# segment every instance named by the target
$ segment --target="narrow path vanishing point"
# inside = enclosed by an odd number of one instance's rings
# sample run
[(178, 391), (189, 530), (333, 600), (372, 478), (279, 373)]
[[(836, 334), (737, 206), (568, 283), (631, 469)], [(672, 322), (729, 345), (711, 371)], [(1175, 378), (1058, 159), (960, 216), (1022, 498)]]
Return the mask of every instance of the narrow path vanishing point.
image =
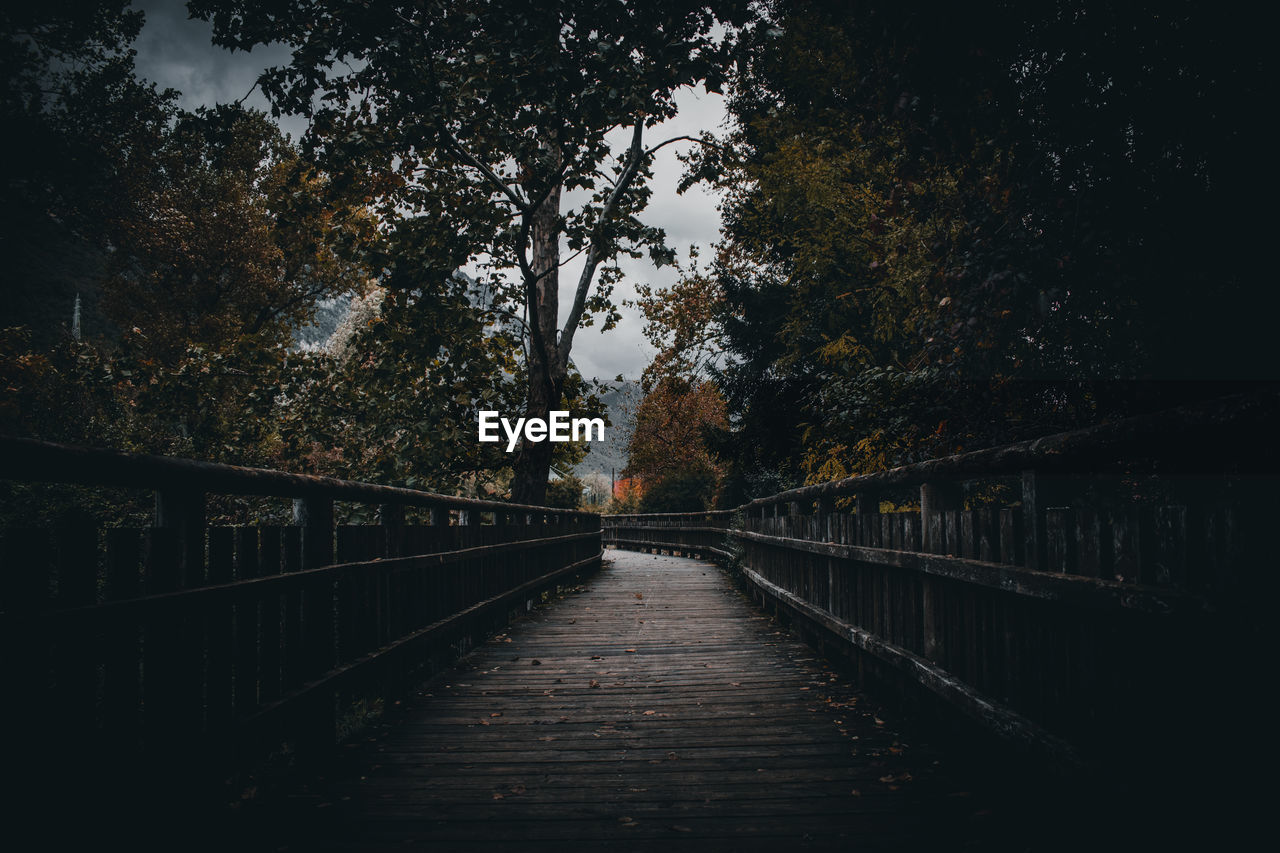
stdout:
[(988, 836), (1001, 811), (967, 788), (942, 754), (895, 732), (895, 722), (822, 663), (809, 648), (756, 609), (716, 565), (689, 559), (610, 550), (604, 569), (572, 594), (537, 611), (466, 658), (458, 669), (432, 683), (368, 736), (344, 750), (341, 767), (318, 792), (295, 798), (284, 850), (591, 850), (913, 849), (941, 844), (948, 850)]

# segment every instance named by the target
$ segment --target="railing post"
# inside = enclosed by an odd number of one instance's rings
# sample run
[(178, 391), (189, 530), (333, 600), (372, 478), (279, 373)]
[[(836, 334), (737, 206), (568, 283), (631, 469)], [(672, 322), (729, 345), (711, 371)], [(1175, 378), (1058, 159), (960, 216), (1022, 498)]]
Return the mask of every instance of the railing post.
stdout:
[(818, 531), (823, 541), (828, 542), (834, 541), (832, 526), (832, 518), (834, 507), (834, 500), (830, 497), (821, 497), (818, 501)]
[(1070, 491), (1067, 479), (1059, 476), (1047, 476), (1034, 470), (1023, 470), (1021, 478), (1021, 499), (1025, 542), (1024, 559), (1026, 568), (1044, 571), (1047, 567), (1047, 543), (1046, 508), (1068, 504)]
[(397, 557), (401, 555), (401, 547), (403, 543), (403, 538), (400, 530), (404, 525), (405, 514), (403, 504), (385, 503), (379, 506), (378, 511), (379, 524), (384, 528), (384, 554), (388, 557)]
[(293, 522), (302, 528), (302, 566), (305, 570), (332, 564), (334, 557), (333, 501), (326, 497), (296, 498), (293, 503)]
[[(878, 520), (880, 513), (880, 506), (879, 493), (872, 491), (861, 491), (856, 494), (855, 508), (857, 519), (859, 544), (865, 547), (873, 547), (878, 534)], [(877, 520), (873, 523), (871, 516), (875, 516)]]
[[(953, 482), (923, 483), (920, 488), (922, 550), (926, 553), (941, 553), (945, 538), (945, 527), (940, 523), (943, 512), (961, 508), (963, 501), (962, 491), (959, 484)], [(924, 574), (921, 584), (921, 622), (923, 630), (923, 655), (927, 660), (936, 661), (939, 656), (938, 630), (935, 595), (935, 581), (933, 577)]]
[[(817, 506), (817, 520), (816, 531), (821, 541), (828, 542), (833, 541), (831, 526), (834, 501), (831, 497), (823, 496), (818, 499)], [(836, 558), (828, 557), (826, 561), (827, 569), (827, 599), (826, 608), (829, 613), (835, 614), (836, 580)]]
[(204, 552), (206, 497), (203, 492), (184, 490), (165, 490), (155, 492), (154, 523), (156, 527), (176, 530), (179, 541), (180, 563), (178, 569), (180, 587), (196, 586), (204, 581)]
[(934, 482), (922, 484), (920, 488), (922, 550), (927, 553), (943, 553), (945, 546), (945, 527), (940, 523), (936, 525), (930, 523), (934, 518), (940, 521), (942, 512), (962, 509), (963, 495), (960, 484), (952, 482)]
[(378, 513), (379, 522), (382, 526), (391, 527), (399, 527), (404, 525), (404, 520), (405, 514), (403, 505), (394, 503), (384, 503), (379, 506)]
[[(307, 622), (305, 642), (308, 672), (317, 675), (329, 671), (335, 665), (333, 581), (327, 578), (307, 586), (302, 600)], [(327, 497), (294, 498), (293, 505), (293, 521), (301, 530), (301, 568), (307, 570), (332, 564), (334, 559), (334, 524), (333, 501)], [(298, 735), (300, 751), (322, 755), (332, 747), (336, 734), (335, 699), (331, 691), (319, 690)]]

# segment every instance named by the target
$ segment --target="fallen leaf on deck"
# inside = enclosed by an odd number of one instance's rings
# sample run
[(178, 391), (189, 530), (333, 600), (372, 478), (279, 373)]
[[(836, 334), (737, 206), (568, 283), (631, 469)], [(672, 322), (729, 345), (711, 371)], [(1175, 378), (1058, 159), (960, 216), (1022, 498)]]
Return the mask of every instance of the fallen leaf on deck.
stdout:
[(648, 710), (643, 712), (644, 717), (645, 716), (651, 716), (655, 714), (656, 712), (652, 710)]
[(535, 659), (531, 661), (531, 665), (534, 666), (538, 666), (542, 664), (541, 660)]
[(600, 686), (599, 682), (593, 678), (589, 683), (589, 688), (599, 688)]
[(490, 718), (494, 718), (501, 717), (503, 713), (499, 712), (495, 712), (490, 714)]
[(635, 653), (638, 651), (634, 648), (629, 648), (624, 650), (625, 652), (630, 653)]
[(641, 593), (634, 593), (635, 597), (638, 601), (643, 599), (643, 594)]

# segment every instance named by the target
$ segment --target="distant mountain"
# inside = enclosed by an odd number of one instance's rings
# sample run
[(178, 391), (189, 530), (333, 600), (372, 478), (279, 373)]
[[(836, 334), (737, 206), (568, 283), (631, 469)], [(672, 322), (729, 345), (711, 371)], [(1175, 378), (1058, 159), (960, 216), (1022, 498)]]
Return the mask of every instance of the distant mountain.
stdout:
[(346, 317), (354, 300), (355, 293), (345, 293), (338, 296), (322, 298), (317, 301), (315, 314), (312, 322), (294, 329), (295, 348), (303, 350), (315, 350), (322, 349), (333, 333)]
[(639, 381), (625, 380), (612, 390), (605, 393), (600, 397), (606, 406), (612, 426), (606, 428), (604, 442), (591, 442), (587, 457), (575, 467), (574, 471), (580, 478), (592, 473), (599, 473), (609, 477), (612, 469), (619, 477), (627, 462), (627, 446), (634, 427), (634, 415), (642, 396)]
[[(294, 347), (301, 350), (313, 351), (325, 348), (336, 330), (346, 319), (356, 302), (358, 295), (354, 292), (348, 292), (332, 297), (325, 297), (317, 300), (315, 314), (311, 322), (293, 329)], [(487, 305), (491, 297), (482, 284), (461, 269), (454, 272), (454, 280), (463, 289), (470, 304), (476, 307)]]

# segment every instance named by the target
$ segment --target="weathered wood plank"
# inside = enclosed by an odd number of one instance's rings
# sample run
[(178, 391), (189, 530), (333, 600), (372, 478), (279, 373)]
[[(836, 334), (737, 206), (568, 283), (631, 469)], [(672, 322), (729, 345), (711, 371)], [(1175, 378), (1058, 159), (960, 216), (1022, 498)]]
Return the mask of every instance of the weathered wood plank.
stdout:
[(615, 562), (577, 593), (499, 636), (404, 707), (378, 736), (346, 752), (347, 770), (286, 828), (292, 843), (342, 849), (372, 849), (408, 838), (466, 849), (584, 840), (623, 847), (638, 837), (700, 839), (716, 848), (722, 839), (826, 838), (859, 844), (920, 839), (951, 785), (930, 748), (902, 735), (880, 709), (815, 660), (813, 653), (749, 607), (714, 566), (685, 559), (612, 551)]

